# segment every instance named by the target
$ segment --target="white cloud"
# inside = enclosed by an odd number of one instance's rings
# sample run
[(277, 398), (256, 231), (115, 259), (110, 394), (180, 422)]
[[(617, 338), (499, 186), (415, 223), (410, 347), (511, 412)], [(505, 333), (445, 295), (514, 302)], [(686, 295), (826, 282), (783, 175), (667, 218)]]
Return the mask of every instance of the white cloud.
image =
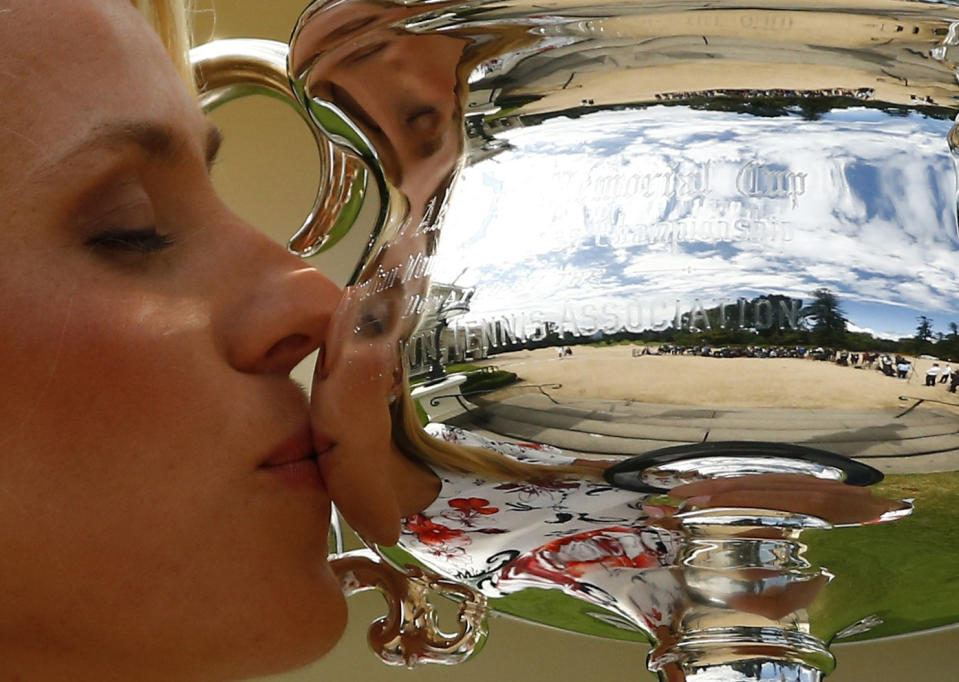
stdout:
[[(702, 112), (679, 107), (655, 107), (643, 110), (602, 112), (576, 119), (555, 119), (537, 127), (513, 130), (506, 136), (516, 148), (465, 170), (454, 192), (433, 275), (440, 282), (468, 268), (460, 283), (479, 286), (472, 306), (477, 315), (560, 306), (565, 300), (701, 300), (705, 303), (763, 293), (780, 293), (807, 298), (815, 287), (829, 286), (843, 299), (949, 314), (959, 310), (959, 249), (955, 213), (956, 177), (945, 138), (951, 123), (917, 115), (891, 116), (867, 109), (837, 111), (816, 122), (793, 117), (763, 118), (726, 112)], [(753, 191), (765, 190), (765, 196), (745, 196)]]

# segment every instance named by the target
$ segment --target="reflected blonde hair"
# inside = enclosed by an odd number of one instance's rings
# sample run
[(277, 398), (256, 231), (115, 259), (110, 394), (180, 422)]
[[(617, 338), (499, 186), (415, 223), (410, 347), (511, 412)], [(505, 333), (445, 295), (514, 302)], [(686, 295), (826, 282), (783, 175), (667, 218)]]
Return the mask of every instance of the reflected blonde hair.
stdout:
[(131, 0), (132, 5), (138, 9), (158, 34), (166, 47), (179, 73), (192, 92), (196, 92), (196, 85), (192, 67), (189, 60), (189, 50), (191, 46), (191, 38), (188, 7), (191, 0)]
[[(495, 480), (549, 480), (569, 476), (594, 479), (601, 478), (603, 463), (582, 463), (563, 465), (535, 464), (521, 461), (487, 448), (462, 445), (435, 438), (423, 429), (409, 390), (402, 390), (391, 408), (393, 441), (404, 456), (426, 465), (465, 475), (476, 475)], [(405, 370), (403, 386), (407, 386)]]

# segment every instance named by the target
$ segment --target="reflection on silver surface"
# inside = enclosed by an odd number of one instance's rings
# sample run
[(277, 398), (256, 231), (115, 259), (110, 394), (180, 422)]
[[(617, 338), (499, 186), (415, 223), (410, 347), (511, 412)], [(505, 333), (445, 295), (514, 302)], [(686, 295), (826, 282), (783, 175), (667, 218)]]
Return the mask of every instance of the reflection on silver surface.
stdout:
[[(653, 515), (648, 495), (564, 483), (562, 496), (528, 485), (527, 496), (511, 501), (504, 485), (466, 487), (472, 504), (484, 503), (488, 520), (479, 525), (443, 510), (443, 503), (460, 510), (465, 499), (442, 493), (440, 499), (406, 525), (410, 533), (399, 544), (412, 557), (437, 570), (475, 585), (493, 599), (493, 606), (516, 614), (511, 599), (532, 590), (554, 591), (604, 610), (584, 613), (612, 627), (642, 632), (654, 645), (647, 664), (665, 680), (720, 679), (725, 666), (740, 671), (735, 679), (779, 679), (774, 675), (798, 675), (800, 679), (817, 679), (835, 666), (826, 644), (834, 635), (832, 622), (814, 616), (816, 602), (854, 588), (816, 558), (816, 545), (830, 539), (815, 534), (845, 532), (903, 518), (912, 508), (829, 479), (802, 474), (787, 487), (778, 475), (754, 474), (748, 491), (732, 480), (702, 479), (694, 496), (670, 513)], [(560, 598), (552, 598), (555, 621), (569, 623), (575, 608)], [(740, 507), (715, 506), (703, 496), (711, 489), (718, 502), (725, 491), (744, 501)], [(786, 502), (782, 512), (762, 505), (778, 505), (794, 491), (800, 493), (801, 504)], [(627, 520), (624, 505), (645, 511)], [(553, 622), (541, 609), (529, 610), (543, 622)], [(481, 535), (496, 529), (491, 543)]]
[(290, 239), (288, 245), (292, 251), (303, 256), (310, 256), (329, 248), (341, 240), (357, 221), (360, 208), (364, 201), (372, 203), (374, 195), (365, 171), (354, 158), (345, 154), (343, 147), (358, 155), (363, 142), (355, 141), (359, 134), (350, 135), (351, 127), (344, 123), (337, 129), (335, 113), (295, 106), (301, 93), (287, 77), (288, 46), (273, 41), (257, 39), (225, 39), (211, 42), (192, 49), (190, 55), (200, 89), (200, 103), (207, 112), (236, 98), (254, 94), (266, 94), (289, 102), (309, 123), (318, 147), (320, 166), (320, 180), (314, 205), (301, 227)]
[[(427, 663), (450, 665), (460, 663), (482, 648), (487, 633), (485, 625), (486, 603), (482, 596), (465, 586), (417, 569), (409, 568), (403, 573), (385, 563), (374, 553), (368, 550), (358, 550), (348, 553), (332, 554), (330, 560), (347, 596), (377, 588), (386, 598), (390, 614), (371, 625), (368, 634), (370, 645), (386, 664), (412, 667)], [(450, 633), (444, 632), (438, 626), (436, 613), (428, 599), (430, 594), (438, 594), (458, 601), (457, 631)]]
[(644, 470), (643, 478), (649, 482), (669, 489), (679, 484), (714, 477), (718, 478), (727, 477), (733, 474), (792, 473), (811, 475), (836, 480), (842, 480), (842, 472), (834, 468), (821, 466), (810, 462), (768, 457), (757, 457), (749, 461), (745, 469), (734, 458), (724, 457), (711, 457), (702, 461), (684, 460), (658, 466), (652, 466)]
[[(762, 345), (795, 346), (814, 342), (789, 336), (804, 327), (803, 310), (817, 289), (827, 288), (839, 298), (852, 330), (884, 340), (912, 335), (919, 314), (939, 321), (956, 309), (957, 271), (946, 255), (955, 249), (955, 173), (945, 138), (952, 123), (914, 114), (894, 116), (859, 107), (835, 109), (808, 122), (797, 112), (769, 120), (740, 113), (657, 106), (637, 111), (599, 112), (514, 131), (511, 150), (466, 170), (448, 218), (458, 229), (446, 231), (436, 267), (437, 279), (468, 267), (464, 282), (476, 287), (470, 316), (461, 318), (445, 349), (452, 358), (516, 348), (554, 332), (575, 338), (617, 335), (667, 341), (671, 332), (703, 337), (697, 342), (717, 346), (756, 340)], [(528, 188), (545, 198), (543, 205), (529, 201)], [(546, 175), (548, 166), (561, 171)]]
[[(493, 610), (578, 631), (653, 641), (649, 665), (663, 680), (817, 680), (834, 666), (827, 646), (835, 637), (888, 637), (957, 622), (952, 546), (959, 492), (959, 236), (956, 211), (959, 11), (948, 2), (792, 2), (757, 8), (732, 1), (489, 3), (348, 1), (311, 3), (295, 29), (288, 62), (298, 101), (330, 151), (323, 170), (330, 205), (324, 225), (300, 239), (316, 245), (334, 224), (364, 231), (351, 294), (363, 325), (350, 326), (351, 400), (394, 406), (383, 377), (439, 375), (438, 366), (469, 363), (442, 391), (418, 389), (425, 412), (502, 448), (524, 443), (584, 461), (621, 461), (697, 444), (749, 444), (750, 460), (711, 455), (650, 464), (636, 474), (649, 488), (668, 491), (680, 484), (726, 485), (734, 475), (753, 474), (744, 491), (713, 492), (707, 505), (650, 497), (651, 492), (580, 483), (545, 491), (535, 482), (513, 482), (514, 503), (540, 520), (519, 530), (493, 526), (495, 484), (478, 480), (405, 521), (404, 554), (488, 593)], [(805, 482), (781, 489), (752, 485), (787, 472)], [(853, 464), (838, 466), (809, 459), (812, 448)], [(857, 466), (877, 473), (859, 489), (849, 472)], [(368, 379), (354, 375), (376, 352), (382, 356)]]

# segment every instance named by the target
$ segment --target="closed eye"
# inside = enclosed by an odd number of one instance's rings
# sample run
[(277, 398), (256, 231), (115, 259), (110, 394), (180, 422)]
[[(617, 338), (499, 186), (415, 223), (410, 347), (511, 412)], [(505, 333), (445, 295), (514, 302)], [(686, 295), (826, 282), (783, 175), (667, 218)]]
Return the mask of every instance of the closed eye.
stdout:
[(171, 247), (175, 244), (175, 240), (168, 235), (159, 233), (153, 226), (139, 229), (114, 229), (102, 231), (87, 240), (88, 245), (101, 250), (131, 253), (150, 253), (162, 251)]
[(382, 320), (377, 316), (370, 313), (361, 313), (354, 329), (354, 333), (360, 336), (369, 337), (376, 337), (382, 335), (385, 331), (385, 327)]

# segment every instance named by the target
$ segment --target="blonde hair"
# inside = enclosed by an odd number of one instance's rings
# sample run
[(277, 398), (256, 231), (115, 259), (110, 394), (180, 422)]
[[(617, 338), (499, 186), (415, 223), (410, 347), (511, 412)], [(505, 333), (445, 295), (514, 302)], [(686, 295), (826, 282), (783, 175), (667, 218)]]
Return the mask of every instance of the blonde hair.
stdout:
[[(603, 467), (580, 460), (576, 464), (562, 465), (534, 464), (521, 461), (487, 448), (462, 445), (432, 437), (422, 428), (413, 399), (408, 390), (402, 390), (391, 410), (393, 440), (404, 456), (427, 465), (466, 475), (473, 474), (496, 480), (548, 480), (568, 476), (599, 478)], [(406, 375), (404, 370), (404, 387)]]
[(196, 83), (189, 57), (189, 50), (191, 46), (191, 38), (188, 9), (189, 0), (131, 0), (132, 5), (138, 9), (158, 34), (166, 47), (179, 73), (192, 92), (196, 92)]

